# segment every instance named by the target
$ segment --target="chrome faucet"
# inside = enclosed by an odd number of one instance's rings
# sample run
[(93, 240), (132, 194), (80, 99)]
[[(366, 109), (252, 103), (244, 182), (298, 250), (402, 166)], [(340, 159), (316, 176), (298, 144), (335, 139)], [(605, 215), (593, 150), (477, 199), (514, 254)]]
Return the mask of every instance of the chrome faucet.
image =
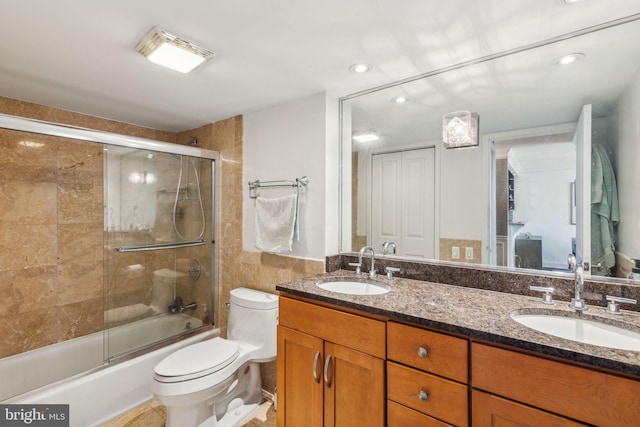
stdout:
[(364, 253), (368, 250), (371, 252), (371, 263), (369, 275), (370, 278), (374, 278), (377, 276), (375, 268), (375, 253), (373, 247), (369, 246), (365, 246), (360, 250), (359, 255), (359, 262), (360, 266), (362, 265), (362, 261)]
[(391, 248), (392, 246), (393, 252), (391, 253), (396, 254), (396, 243), (391, 241), (388, 241), (383, 243), (383, 255), (387, 255), (390, 246)]
[(576, 259), (575, 255), (571, 254), (567, 258), (569, 270), (570, 270), (574, 273), (575, 287), (575, 297), (571, 299), (570, 307), (578, 311), (586, 311), (588, 308), (582, 296), (584, 289), (584, 271), (582, 266), (577, 266)]
[(181, 313), (182, 313), (186, 310), (194, 310), (197, 308), (197, 304), (196, 302), (192, 302), (192, 303), (182, 306), (179, 307), (180, 314)]
[(175, 299), (173, 304), (169, 305), (168, 309), (170, 313), (182, 313), (186, 310), (194, 310), (197, 308), (197, 304), (194, 302), (191, 303), (186, 305), (183, 305), (183, 301), (181, 297), (179, 296), (178, 295)]

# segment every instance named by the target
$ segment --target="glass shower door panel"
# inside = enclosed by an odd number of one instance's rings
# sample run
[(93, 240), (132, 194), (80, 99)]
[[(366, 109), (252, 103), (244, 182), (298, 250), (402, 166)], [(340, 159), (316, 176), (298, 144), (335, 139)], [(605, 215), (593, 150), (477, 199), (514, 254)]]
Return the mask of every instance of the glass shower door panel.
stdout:
[(166, 153), (119, 147), (110, 147), (105, 162), (106, 177), (105, 204), (106, 264), (105, 357), (110, 358), (140, 349), (199, 327), (210, 322), (211, 281), (212, 167), (211, 160)]

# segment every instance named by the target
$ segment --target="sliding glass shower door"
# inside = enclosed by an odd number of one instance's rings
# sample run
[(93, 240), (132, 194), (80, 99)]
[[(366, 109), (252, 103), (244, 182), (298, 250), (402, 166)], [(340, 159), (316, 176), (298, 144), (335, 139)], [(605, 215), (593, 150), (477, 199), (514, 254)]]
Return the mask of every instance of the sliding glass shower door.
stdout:
[(211, 293), (213, 161), (204, 158), (124, 147), (107, 147), (105, 159), (105, 328), (105, 347), (106, 359), (139, 349), (193, 330), (211, 322)]

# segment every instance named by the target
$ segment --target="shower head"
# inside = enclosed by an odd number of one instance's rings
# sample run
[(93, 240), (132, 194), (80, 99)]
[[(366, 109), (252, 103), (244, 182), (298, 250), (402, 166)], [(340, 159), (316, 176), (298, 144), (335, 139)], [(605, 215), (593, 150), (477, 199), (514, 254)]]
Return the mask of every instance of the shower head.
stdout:
[(186, 145), (192, 145), (190, 146), (198, 145), (198, 141), (196, 137), (194, 137), (186, 143), (188, 144)]

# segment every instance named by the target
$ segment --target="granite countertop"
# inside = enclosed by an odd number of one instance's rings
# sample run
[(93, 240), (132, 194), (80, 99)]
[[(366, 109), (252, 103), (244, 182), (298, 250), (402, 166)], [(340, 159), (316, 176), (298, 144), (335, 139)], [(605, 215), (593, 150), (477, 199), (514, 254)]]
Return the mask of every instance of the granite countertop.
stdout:
[(640, 377), (640, 352), (595, 346), (557, 337), (533, 330), (511, 319), (511, 312), (518, 310), (528, 313), (545, 312), (551, 310), (560, 316), (594, 318), (605, 323), (625, 322), (632, 330), (640, 331), (640, 312), (624, 311), (622, 316), (609, 315), (604, 311), (604, 307), (590, 306), (588, 311), (579, 313), (568, 307), (567, 301), (556, 301), (555, 305), (543, 304), (539, 298), (493, 291), (399, 278), (388, 281), (385, 276), (379, 276), (374, 280), (391, 285), (391, 291), (385, 294), (367, 296), (342, 294), (321, 289), (315, 284), (320, 280), (341, 277), (362, 281), (366, 276), (356, 276), (353, 271), (340, 270), (335, 272), (309, 277), (278, 285), (276, 289), (281, 292), (386, 317), (390, 319), (414, 323), (477, 339), (506, 345), (622, 373)]

